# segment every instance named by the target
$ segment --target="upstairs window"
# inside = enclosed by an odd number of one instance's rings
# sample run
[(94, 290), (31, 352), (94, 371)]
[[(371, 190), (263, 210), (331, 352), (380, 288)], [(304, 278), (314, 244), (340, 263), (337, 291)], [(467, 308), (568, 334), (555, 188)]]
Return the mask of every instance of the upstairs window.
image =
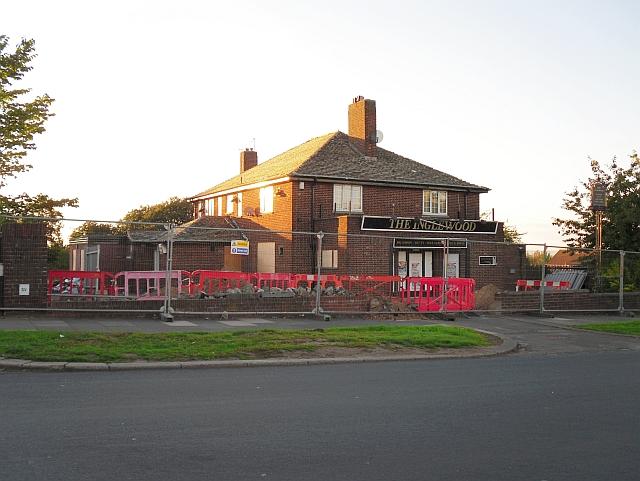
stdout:
[(423, 193), (423, 214), (428, 215), (447, 215), (447, 192), (441, 191), (425, 190)]
[(272, 213), (273, 209), (274, 189), (272, 185), (267, 187), (260, 188), (260, 213), (263, 214)]
[(336, 212), (362, 212), (362, 185), (338, 184), (334, 184), (333, 203), (335, 213)]
[(234, 195), (227, 195), (226, 198), (226, 212), (224, 212), (228, 215), (233, 214), (234, 210)]
[(206, 199), (205, 201), (205, 205), (206, 215), (209, 216), (213, 216), (214, 214), (214, 201), (216, 201), (212, 198), (210, 199)]
[(222, 216), (223, 214), (223, 197), (221, 196), (217, 198), (218, 205), (217, 214), (218, 216)]

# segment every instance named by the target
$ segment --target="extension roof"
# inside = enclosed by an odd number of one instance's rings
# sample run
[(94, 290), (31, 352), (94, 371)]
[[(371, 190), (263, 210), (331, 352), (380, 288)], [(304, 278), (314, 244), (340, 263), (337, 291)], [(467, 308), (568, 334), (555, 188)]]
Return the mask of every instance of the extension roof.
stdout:
[[(248, 239), (243, 231), (260, 230), (265, 230), (265, 228), (248, 219), (242, 218), (218, 217), (205, 216), (176, 227), (173, 239), (174, 242), (215, 242), (228, 243), (233, 240)], [(167, 231), (141, 230), (129, 231), (127, 235), (131, 242), (152, 243), (162, 243), (167, 241)]]
[(488, 192), (489, 188), (469, 183), (451, 175), (379, 147), (376, 148), (376, 157), (365, 156), (356, 146), (352, 139), (345, 133), (338, 131), (315, 138), (276, 156), (236, 176), (192, 197), (194, 199), (205, 197), (216, 193), (285, 177), (304, 179), (311, 179), (365, 183), (380, 183), (419, 188), (437, 187), (478, 192)]

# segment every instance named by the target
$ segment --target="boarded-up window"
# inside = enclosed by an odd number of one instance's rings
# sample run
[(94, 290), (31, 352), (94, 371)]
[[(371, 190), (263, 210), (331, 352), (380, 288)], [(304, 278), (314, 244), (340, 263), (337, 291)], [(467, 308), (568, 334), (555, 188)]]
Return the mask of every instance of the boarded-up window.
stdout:
[(267, 273), (275, 273), (275, 249), (276, 247), (275, 242), (264, 242), (258, 243), (257, 258), (257, 266), (258, 272)]
[(338, 250), (322, 250), (322, 268), (338, 268)]

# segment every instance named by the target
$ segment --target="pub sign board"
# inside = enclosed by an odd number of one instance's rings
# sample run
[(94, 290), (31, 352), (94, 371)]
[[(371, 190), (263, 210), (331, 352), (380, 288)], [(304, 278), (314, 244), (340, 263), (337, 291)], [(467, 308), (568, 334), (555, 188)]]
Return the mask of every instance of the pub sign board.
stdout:
[(362, 216), (361, 230), (389, 231), (398, 232), (418, 232), (480, 234), (496, 234), (498, 222), (493, 221), (446, 219), (431, 219), (396, 217), (368, 216)]

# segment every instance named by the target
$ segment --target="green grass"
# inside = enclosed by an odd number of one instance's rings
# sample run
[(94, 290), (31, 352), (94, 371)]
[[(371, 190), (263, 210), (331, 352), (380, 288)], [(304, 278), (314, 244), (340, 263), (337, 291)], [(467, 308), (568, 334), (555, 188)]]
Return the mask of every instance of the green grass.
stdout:
[(277, 357), (288, 351), (313, 351), (322, 347), (385, 348), (389, 349), (412, 348), (434, 349), (485, 346), (490, 344), (486, 336), (465, 327), (435, 326), (380, 326), (302, 330), (263, 330), (208, 333), (112, 333), (44, 331), (0, 331), (0, 356), (7, 358), (17, 358), (41, 361), (92, 362), (109, 362), (142, 360), (169, 361), (223, 359), (249, 359)]
[(632, 321), (609, 323), (598, 323), (573, 326), (582, 329), (615, 333), (640, 336), (640, 320), (632, 320)]

